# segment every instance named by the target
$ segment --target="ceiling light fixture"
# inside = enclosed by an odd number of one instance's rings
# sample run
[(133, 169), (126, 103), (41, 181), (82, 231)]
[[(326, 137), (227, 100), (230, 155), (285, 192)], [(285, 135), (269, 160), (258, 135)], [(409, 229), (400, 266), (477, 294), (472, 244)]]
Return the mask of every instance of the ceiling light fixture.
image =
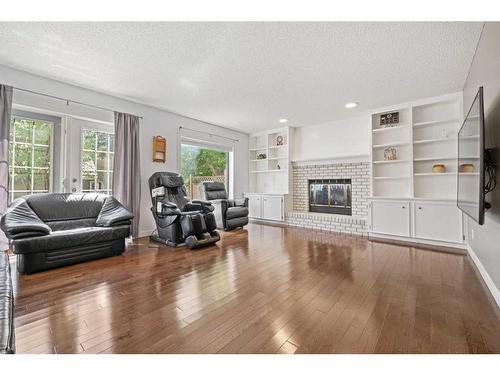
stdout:
[(359, 104), (355, 102), (350, 102), (346, 104), (345, 103), (345, 108), (351, 109), (356, 107)]
[(288, 119), (284, 118), (279, 119), (279, 122), (282, 123), (287, 123), (288, 121)]

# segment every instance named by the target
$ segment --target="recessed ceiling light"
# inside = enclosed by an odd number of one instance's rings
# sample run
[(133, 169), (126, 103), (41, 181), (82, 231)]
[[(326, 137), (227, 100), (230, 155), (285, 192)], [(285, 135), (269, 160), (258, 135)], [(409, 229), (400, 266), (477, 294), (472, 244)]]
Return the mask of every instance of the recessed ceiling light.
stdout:
[(350, 108), (354, 108), (359, 104), (355, 102), (350, 102), (346, 104), (345, 103), (345, 108), (352, 109)]
[(279, 122), (282, 123), (287, 123), (288, 121), (288, 119), (284, 118), (279, 119)]

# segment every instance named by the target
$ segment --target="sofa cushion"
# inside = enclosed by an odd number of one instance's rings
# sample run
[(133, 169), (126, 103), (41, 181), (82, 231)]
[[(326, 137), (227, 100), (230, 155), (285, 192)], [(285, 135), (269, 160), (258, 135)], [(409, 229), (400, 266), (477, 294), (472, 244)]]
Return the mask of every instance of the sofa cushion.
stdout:
[(127, 224), (126, 226), (106, 227), (87, 227), (68, 230), (54, 231), (49, 235), (32, 238), (24, 238), (13, 241), (13, 252), (17, 254), (22, 254), (44, 252), (59, 249), (77, 246), (83, 244), (89, 244), (115, 240), (121, 238), (128, 237), (130, 232), (130, 228)]
[(249, 212), (247, 207), (235, 206), (236, 207), (232, 207), (228, 208), (226, 215), (226, 220), (230, 220), (234, 218), (244, 217), (248, 216)]
[(97, 218), (108, 195), (95, 193), (42, 193), (23, 197), (31, 208), (43, 222), (59, 221), (94, 218)]

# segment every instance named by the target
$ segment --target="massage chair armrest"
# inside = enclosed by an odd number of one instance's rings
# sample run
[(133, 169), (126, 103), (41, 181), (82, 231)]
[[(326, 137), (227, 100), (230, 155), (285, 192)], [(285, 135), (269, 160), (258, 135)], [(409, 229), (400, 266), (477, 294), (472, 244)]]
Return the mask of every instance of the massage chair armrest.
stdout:
[(205, 213), (213, 212), (215, 208), (214, 207), (212, 204), (212, 202), (206, 200), (202, 200), (196, 199), (198, 200), (194, 200), (190, 203), (194, 206), (195, 205), (197, 205), (201, 206), (201, 210)]
[(0, 227), (7, 237), (7, 238), (12, 239), (30, 237), (43, 236), (51, 233), (50, 227), (41, 220), (24, 199), (17, 199), (0, 219)]
[(130, 222), (135, 216), (123, 206), (118, 200), (113, 197), (108, 197), (105, 201), (97, 218), (95, 226), (105, 227), (109, 227), (117, 225), (123, 225), (124, 222)]
[(157, 212), (157, 207), (152, 207), (151, 210), (157, 215), (162, 217), (171, 216), (176, 216), (181, 215), (181, 212), (177, 205), (171, 202), (159, 202), (156, 204), (161, 204), (161, 213)]

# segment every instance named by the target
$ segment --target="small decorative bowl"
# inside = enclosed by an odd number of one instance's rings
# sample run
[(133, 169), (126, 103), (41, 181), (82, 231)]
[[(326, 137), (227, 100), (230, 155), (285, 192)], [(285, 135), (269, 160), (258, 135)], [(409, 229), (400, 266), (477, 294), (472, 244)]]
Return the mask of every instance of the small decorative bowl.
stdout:
[(432, 168), (432, 172), (435, 173), (444, 173), (446, 170), (446, 168), (444, 164), (434, 164)]
[(469, 163), (467, 164), (461, 164), (459, 167), (459, 172), (464, 173), (470, 173), (474, 172), (474, 165)]

